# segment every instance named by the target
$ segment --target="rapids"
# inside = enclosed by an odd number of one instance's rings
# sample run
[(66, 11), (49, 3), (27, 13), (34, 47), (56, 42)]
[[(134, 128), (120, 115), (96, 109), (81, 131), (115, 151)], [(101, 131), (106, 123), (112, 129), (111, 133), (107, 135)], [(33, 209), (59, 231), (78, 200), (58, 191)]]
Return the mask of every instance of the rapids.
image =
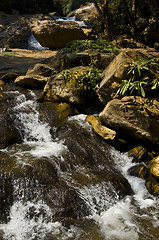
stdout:
[(159, 236), (159, 232), (158, 199), (150, 195), (145, 188), (143, 180), (128, 175), (127, 171), (133, 164), (130, 158), (126, 154), (116, 150), (95, 134), (89, 124), (85, 121), (86, 115), (80, 114), (74, 116), (70, 116), (62, 122), (55, 122), (54, 116), (51, 113), (46, 116), (40, 106), (41, 104), (36, 102), (36, 92), (30, 91), (23, 91), (19, 88), (16, 89), (7, 87), (3, 94), (10, 97), (7, 110), (20, 134), (22, 142), (13, 144), (5, 148), (0, 150), (0, 164), (1, 168), (0, 173), (1, 180), (0, 203), (1, 210), (0, 225), (0, 239), (5, 240), (82, 240), (151, 240), (149, 239), (158, 240)]

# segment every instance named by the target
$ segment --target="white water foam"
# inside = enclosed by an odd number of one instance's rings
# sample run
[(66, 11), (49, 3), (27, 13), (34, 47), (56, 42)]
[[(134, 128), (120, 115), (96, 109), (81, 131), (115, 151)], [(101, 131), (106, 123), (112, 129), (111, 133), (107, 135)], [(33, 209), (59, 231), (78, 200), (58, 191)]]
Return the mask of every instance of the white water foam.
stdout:
[(77, 21), (75, 16), (73, 17), (62, 17), (64, 18), (60, 17), (56, 17), (56, 21), (72, 21), (78, 23), (79, 26), (82, 27), (87, 27), (87, 25), (82, 21)]
[[(27, 150), (20, 149), (15, 153), (17, 158), (20, 160), (26, 156), (30, 154), (36, 157), (41, 157), (60, 156), (62, 152), (67, 151), (67, 147), (63, 145), (62, 141), (58, 141), (58, 139), (54, 140), (53, 140), (51, 135), (50, 132), (50, 126), (46, 123), (41, 122), (39, 119), (39, 113), (37, 110), (37, 104), (35, 100), (27, 100), (24, 94), (20, 94), (22, 95), (17, 96), (17, 103), (14, 109), (16, 112), (16, 121), (17, 127), (22, 124), (21, 128), (23, 128), (24, 142), (24, 149), (28, 145), (32, 148)], [(34, 92), (30, 91), (30, 95), (34, 98), (35, 98)], [(13, 150), (13, 154), (14, 156), (14, 152)]]
[(27, 201), (29, 202), (24, 203), (20, 201), (16, 201), (11, 208), (10, 213), (10, 221), (6, 224), (0, 224), (0, 229), (4, 232), (3, 237), (3, 239), (8, 240), (33, 240), (37, 239), (40, 240), (44, 240), (48, 235), (48, 238), (54, 239), (54, 237), (59, 240), (76, 239), (77, 239), (81, 232), (78, 228), (72, 226), (68, 229), (64, 227), (61, 223), (57, 221), (55, 223), (52, 219), (52, 212), (50, 208), (46, 204), (41, 201), (35, 202), (37, 201), (33, 202)]
[[(149, 194), (142, 179), (128, 175), (127, 171), (130, 167), (134, 165), (131, 158), (129, 158), (127, 154), (122, 154), (111, 147), (110, 154), (111, 159), (114, 159), (114, 164), (119, 171), (127, 178), (135, 194), (131, 196), (126, 196), (123, 200), (119, 200), (117, 193), (113, 191), (113, 187), (110, 183), (109, 185), (106, 184), (104, 188), (102, 187), (103, 183), (97, 184), (92, 186), (85, 187), (79, 191), (82, 197), (87, 203), (87, 204), (91, 210), (91, 215), (89, 217), (94, 219), (98, 225), (105, 240), (133, 240), (146, 239), (151, 240), (153, 237), (153, 233), (148, 232), (150, 227), (155, 230), (159, 226), (158, 207), (158, 201), (154, 196)], [(149, 228), (147, 228), (144, 227), (144, 220), (149, 222)], [(154, 238), (156, 240), (159, 238)]]

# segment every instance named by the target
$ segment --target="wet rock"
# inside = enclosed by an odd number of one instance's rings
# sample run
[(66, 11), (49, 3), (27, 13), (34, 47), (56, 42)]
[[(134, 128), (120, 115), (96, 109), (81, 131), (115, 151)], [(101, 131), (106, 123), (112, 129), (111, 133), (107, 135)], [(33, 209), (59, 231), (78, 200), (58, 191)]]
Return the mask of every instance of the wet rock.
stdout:
[(146, 184), (145, 182), (146, 187), (150, 194), (159, 196), (159, 183), (158, 179), (157, 179), (152, 175), (150, 174), (146, 179)]
[(3, 82), (10, 83), (14, 82), (14, 81), (19, 75), (18, 74), (13, 72), (8, 72), (10, 73), (7, 73), (1, 77), (1, 79)]
[(86, 121), (90, 123), (92, 126), (95, 132), (99, 135), (106, 140), (113, 140), (115, 138), (116, 134), (116, 132), (102, 125), (102, 123), (98, 116), (90, 115), (89, 114), (86, 118)]
[(76, 115), (77, 113), (77, 111), (70, 105), (66, 103), (59, 103), (53, 102), (55, 103), (49, 102), (46, 102), (39, 104), (40, 120), (43, 120), (41, 121), (49, 123), (50, 126), (54, 128), (54, 126), (60, 126), (63, 122), (68, 116)]
[(147, 157), (147, 153), (146, 149), (142, 146), (138, 146), (132, 149), (128, 152), (128, 155), (133, 158), (133, 162), (145, 162)]
[(139, 97), (135, 97), (125, 97), (121, 99), (115, 99), (111, 101), (107, 104), (105, 108), (99, 115), (100, 119), (109, 127), (121, 133), (126, 136), (132, 137), (138, 140), (138, 141), (142, 141), (150, 143), (159, 145), (159, 133), (158, 129), (159, 119), (159, 103), (157, 99), (151, 99)]
[(41, 63), (37, 64), (36, 64), (33, 69), (29, 69), (26, 74), (27, 75), (40, 75), (46, 77), (48, 77), (54, 74), (55, 73), (56, 73), (53, 69), (49, 67), (45, 64), (39, 64)]
[(4, 148), (8, 146), (13, 144), (14, 143), (18, 143), (22, 141), (21, 136), (19, 132), (14, 125), (13, 121), (12, 120), (9, 115), (5, 112), (4, 112), (0, 114), (1, 115), (0, 122), (0, 148)]
[(19, 76), (19, 77), (15, 79), (14, 83), (18, 86), (20, 86), (26, 88), (31, 88), (29, 89), (38, 88), (36, 89), (40, 88), (43, 88), (48, 80), (48, 78), (43, 76), (37, 75), (28, 75), (24, 76)]
[(147, 175), (148, 177), (148, 172), (147, 168), (145, 164), (137, 164), (135, 165), (129, 169), (128, 170), (128, 174), (132, 176), (138, 177), (144, 179), (146, 179)]
[(150, 173), (155, 177), (159, 179), (159, 157), (157, 157), (152, 160), (150, 162), (148, 166)]

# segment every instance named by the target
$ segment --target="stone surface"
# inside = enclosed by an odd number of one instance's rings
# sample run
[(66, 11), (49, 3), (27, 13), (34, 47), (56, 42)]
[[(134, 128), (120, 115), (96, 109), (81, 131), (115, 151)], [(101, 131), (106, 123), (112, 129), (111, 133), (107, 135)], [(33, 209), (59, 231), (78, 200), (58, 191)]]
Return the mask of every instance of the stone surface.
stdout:
[(19, 77), (15, 79), (14, 83), (19, 86), (26, 88), (31, 88), (29, 89), (38, 88), (36, 89), (40, 88), (43, 88), (47, 82), (48, 80), (48, 78), (43, 76), (37, 75), (27, 75), (23, 76), (19, 76)]
[(56, 73), (53, 69), (49, 67), (45, 64), (37, 63), (39, 64), (36, 64), (33, 68), (28, 70), (26, 74), (27, 75), (40, 75), (46, 77), (48, 77)]
[(145, 162), (147, 157), (147, 153), (146, 149), (142, 146), (138, 146), (132, 149), (128, 152), (128, 155), (133, 158), (133, 162)]
[(159, 179), (159, 157), (157, 157), (152, 160), (150, 162), (148, 166), (150, 173), (155, 177)]
[(116, 134), (116, 132), (102, 125), (102, 123), (98, 116), (90, 115), (89, 115), (86, 117), (86, 121), (90, 123), (95, 132), (100, 136), (106, 140), (113, 140), (115, 138)]
[(135, 138), (139, 140), (146, 141), (159, 145), (159, 127), (158, 129), (159, 123), (159, 101), (156, 99), (151, 99), (139, 97), (135, 97), (125, 97), (121, 99), (115, 99), (111, 101), (107, 104), (105, 108), (99, 115), (100, 119), (108, 126), (113, 129), (120, 132), (125, 135)]
[(107, 68), (104, 70), (101, 83), (97, 86), (97, 90), (96, 91), (100, 100), (103, 104), (105, 104), (110, 100), (119, 96), (116, 94), (120, 84), (121, 84), (122, 80), (127, 79), (128, 68), (131, 63), (140, 59), (145, 59), (150, 58), (157, 57), (157, 53), (151, 51), (140, 49), (132, 49), (134, 50), (129, 49), (125, 49), (115, 57), (113, 61), (109, 64)]
[(74, 40), (86, 39), (86, 36), (82, 29), (79, 27), (78, 23), (69, 21), (70, 22), (65, 21), (45, 20), (41, 21), (37, 20), (39, 21), (35, 21), (31, 24), (30, 25), (31, 30), (34, 36), (43, 47), (47, 47), (50, 49), (59, 49), (64, 47), (70, 42)]
[(55, 55), (56, 53), (56, 51), (44, 50), (40, 51), (36, 51), (24, 49), (14, 49), (16, 48), (12, 49), (12, 52), (8, 52), (0, 53), (0, 77), (4, 76), (3, 75), (11, 73), (21, 75), (25, 75), (29, 68), (31, 69), (33, 68), (35, 64), (40, 63), (45, 60), (46, 62), (47, 58), (49, 58)]
[(96, 9), (94, 5), (94, 3), (86, 3), (86, 4), (80, 7), (80, 8), (73, 11), (68, 14), (68, 17), (75, 16), (76, 16), (76, 19), (80, 21), (85, 21), (83, 22), (92, 26), (94, 25), (94, 20), (99, 17), (99, 14)]
[(137, 164), (132, 167), (129, 169), (128, 170), (128, 174), (132, 176), (138, 177), (144, 179), (147, 177), (148, 173), (146, 165), (145, 165), (141, 163), (142, 164)]
[(49, 79), (44, 89), (44, 92), (47, 100), (52, 101), (65, 101), (71, 103), (78, 104), (82, 104), (85, 102), (86, 96), (86, 90), (83, 89), (82, 85), (79, 84), (81, 80), (81, 76), (84, 74), (82, 73), (86, 71), (90, 68), (89, 67), (79, 66), (80, 67), (70, 69), (68, 73), (68, 78), (64, 76), (65, 74), (60, 73), (53, 76)]

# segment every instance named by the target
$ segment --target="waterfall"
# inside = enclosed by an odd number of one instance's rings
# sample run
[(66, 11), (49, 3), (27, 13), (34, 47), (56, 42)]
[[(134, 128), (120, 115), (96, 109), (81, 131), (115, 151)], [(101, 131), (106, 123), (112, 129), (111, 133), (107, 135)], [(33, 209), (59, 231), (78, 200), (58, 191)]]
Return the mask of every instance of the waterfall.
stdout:
[[(145, 187), (143, 180), (127, 174), (127, 170), (133, 165), (132, 160), (127, 154), (118, 151), (96, 136), (89, 124), (85, 120), (86, 115), (80, 114), (76, 116), (69, 117), (59, 129), (55, 126), (55, 137), (51, 133), (51, 126), (46, 122), (40, 120), (40, 115), (35, 93), (30, 91), (26, 95), (17, 91), (11, 91), (16, 103), (12, 109), (15, 125), (21, 133), (23, 141), (21, 144), (14, 144), (0, 151), (10, 157), (10, 166), (15, 160), (17, 165), (13, 166), (13, 172), (21, 166), (20, 177), (15, 177), (11, 180), (13, 195), (13, 202), (9, 209), (8, 220), (0, 223), (0, 238), (6, 240), (48, 240), (52, 239), (59, 240), (77, 240), (81, 239), (86, 240), (150, 240), (150, 239), (157, 240), (159, 235), (158, 199), (148, 193)], [(119, 193), (111, 180), (105, 181), (105, 176), (101, 179), (95, 179), (97, 170), (105, 175), (111, 175), (111, 171), (114, 166), (113, 172), (119, 172), (128, 180), (134, 193), (121, 198)], [(32, 178), (32, 175), (23, 175), (25, 165), (29, 167), (33, 164), (32, 171), (37, 178)], [(43, 162), (49, 164), (48, 172), (45, 172), (45, 168), (39, 171), (33, 168), (37, 160), (36, 168)], [(67, 203), (71, 205), (70, 210), (64, 200), (65, 196), (71, 200)], [(66, 212), (64, 216), (62, 214), (63, 205), (60, 201), (65, 203)], [(78, 215), (75, 217), (69, 215), (72, 208), (75, 208), (74, 213)], [(58, 181), (52, 182), (57, 175)], [(11, 174), (5, 178), (11, 179)], [(54, 173), (51, 166), (56, 170)], [(87, 208), (87, 214), (84, 213)], [(72, 131), (72, 135), (68, 134)]]
[(28, 49), (31, 50), (45, 50), (49, 48), (43, 47), (41, 45), (32, 34), (28, 39)]

